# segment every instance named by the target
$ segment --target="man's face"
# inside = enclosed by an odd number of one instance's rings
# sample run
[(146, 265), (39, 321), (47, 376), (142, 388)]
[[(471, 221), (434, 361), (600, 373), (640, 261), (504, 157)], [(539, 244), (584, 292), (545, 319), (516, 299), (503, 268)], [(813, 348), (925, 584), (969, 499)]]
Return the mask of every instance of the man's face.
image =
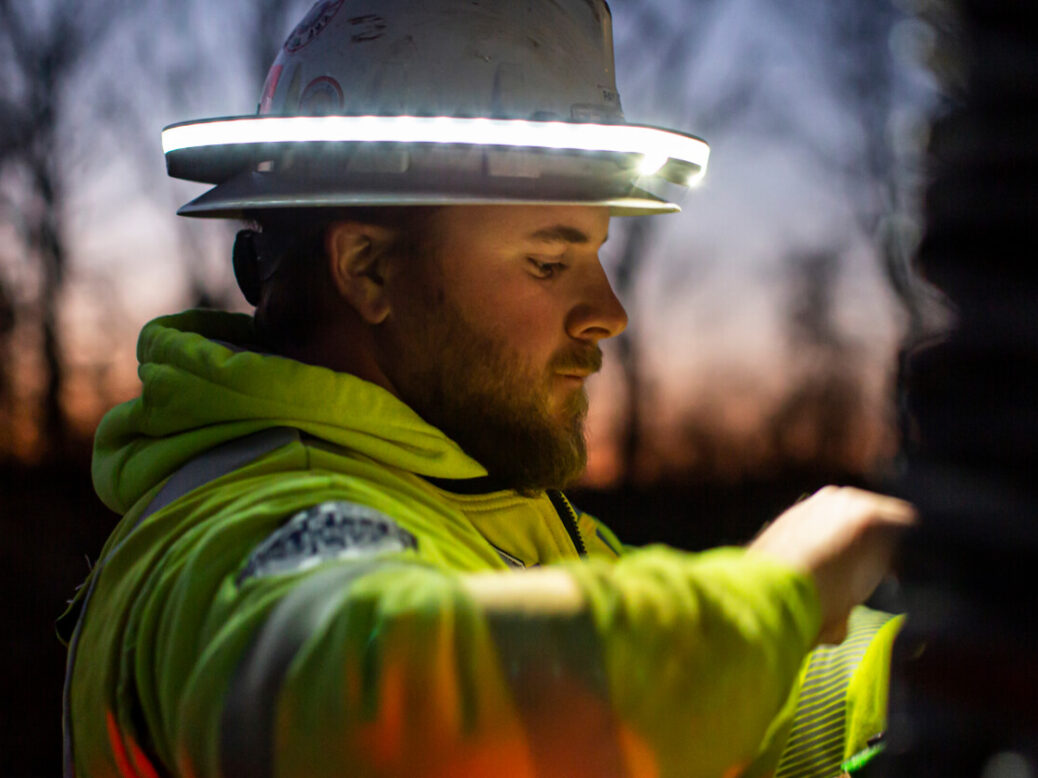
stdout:
[(626, 314), (614, 294), (598, 260), (598, 252), (607, 235), (609, 215), (604, 207), (558, 206), (458, 206), (438, 212), (429, 251), (398, 270), (390, 288), (392, 313), (380, 333), (383, 370), (399, 395), (425, 419), (449, 435), (505, 485), (524, 491), (563, 487), (580, 475), (587, 463), (583, 427), (587, 409), (585, 379), (602, 365), (598, 341), (617, 334), (626, 326)]

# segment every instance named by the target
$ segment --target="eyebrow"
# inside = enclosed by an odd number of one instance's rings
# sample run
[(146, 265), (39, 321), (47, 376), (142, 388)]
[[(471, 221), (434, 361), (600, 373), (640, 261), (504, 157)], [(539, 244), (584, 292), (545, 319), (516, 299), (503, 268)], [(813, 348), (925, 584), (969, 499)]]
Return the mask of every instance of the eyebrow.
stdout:
[[(567, 225), (560, 224), (541, 229), (529, 234), (528, 239), (546, 242), (563, 242), (575, 244), (586, 244), (590, 242), (590, 238), (582, 231), (574, 227)], [(608, 234), (603, 242), (608, 239)]]

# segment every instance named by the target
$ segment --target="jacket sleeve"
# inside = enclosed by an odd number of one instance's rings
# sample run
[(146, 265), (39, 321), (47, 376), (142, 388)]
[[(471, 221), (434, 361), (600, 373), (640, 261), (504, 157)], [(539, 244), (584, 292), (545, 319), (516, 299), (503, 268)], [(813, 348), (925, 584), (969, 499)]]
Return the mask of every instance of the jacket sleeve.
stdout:
[(136, 690), (115, 706), (118, 731), (135, 733), (166, 767), (188, 776), (707, 776), (736, 775), (755, 758), (771, 721), (784, 706), (819, 627), (819, 608), (813, 582), (775, 562), (734, 548), (691, 555), (660, 546), (637, 550), (614, 562), (597, 558), (558, 566), (575, 582), (581, 603), (575, 609), (481, 608), (462, 574), (430, 565), (415, 548), (390, 549), (289, 570), (269, 565), (250, 575), (220, 568), (230, 537), (192, 544), (164, 560), (160, 573), (131, 611), (133, 645), (123, 647), (124, 686)]
[(840, 645), (822, 645), (811, 652), (801, 670), (795, 701), (789, 716), (780, 716), (775, 723), (784, 735), (775, 744), (782, 747), (781, 759), (777, 760), (777, 774), (794, 778), (822, 778), (856, 772), (882, 750), (886, 718), (888, 683), (893, 643), (904, 621), (904, 617), (862, 607), (853, 609), (848, 621), (846, 638)]

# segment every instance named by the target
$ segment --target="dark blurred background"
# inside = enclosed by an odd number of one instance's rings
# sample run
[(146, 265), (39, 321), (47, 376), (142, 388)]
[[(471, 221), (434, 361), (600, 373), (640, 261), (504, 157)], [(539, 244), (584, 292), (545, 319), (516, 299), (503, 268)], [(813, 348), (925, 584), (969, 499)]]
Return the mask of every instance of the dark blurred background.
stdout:
[[(904, 411), (908, 345), (940, 339), (954, 323), (944, 292), (921, 281), (911, 267), (924, 232), (925, 153), (932, 131), (967, 95), (971, 42), (954, 4), (932, 0), (613, 0), (617, 71), (627, 119), (687, 130), (712, 142), (711, 171), (677, 216), (615, 221), (603, 258), (630, 316), (629, 330), (607, 348), (607, 367), (591, 387), (590, 470), (573, 499), (608, 522), (630, 544), (661, 541), (691, 550), (744, 541), (798, 496), (830, 482), (899, 489), (909, 471), (903, 439), (922, 434)], [(193, 305), (245, 309), (230, 272), (229, 248), (235, 225), (178, 219), (173, 211), (201, 189), (165, 177), (158, 131), (173, 121), (253, 112), (267, 66), (308, 2), (277, 0), (166, 3), (122, 0), (0, 0), (0, 476), (3, 601), (5, 605), (2, 774), (54, 776), (60, 769), (60, 693), (64, 652), (51, 627), (117, 519), (94, 498), (88, 473), (92, 431), (104, 410), (136, 393), (135, 333), (151, 317)]]

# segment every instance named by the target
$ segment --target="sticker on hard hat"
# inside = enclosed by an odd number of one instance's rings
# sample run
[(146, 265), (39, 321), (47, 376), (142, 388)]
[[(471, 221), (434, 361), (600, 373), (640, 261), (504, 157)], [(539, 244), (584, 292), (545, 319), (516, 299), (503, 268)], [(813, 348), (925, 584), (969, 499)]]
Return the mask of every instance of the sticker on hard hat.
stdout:
[(378, 39), (384, 35), (387, 25), (384, 19), (379, 16), (369, 14), (348, 19), (353, 29), (350, 36), (351, 42), (356, 43), (371, 41)]
[(336, 80), (328, 76), (320, 76), (309, 83), (304, 89), (299, 103), (298, 110), (303, 113), (316, 116), (334, 114), (343, 107), (344, 97), (342, 89)]
[(324, 0), (315, 4), (300, 23), (292, 32), (284, 44), (284, 48), (289, 52), (294, 52), (304, 47), (317, 37), (335, 15), (343, 4), (344, 0)]

